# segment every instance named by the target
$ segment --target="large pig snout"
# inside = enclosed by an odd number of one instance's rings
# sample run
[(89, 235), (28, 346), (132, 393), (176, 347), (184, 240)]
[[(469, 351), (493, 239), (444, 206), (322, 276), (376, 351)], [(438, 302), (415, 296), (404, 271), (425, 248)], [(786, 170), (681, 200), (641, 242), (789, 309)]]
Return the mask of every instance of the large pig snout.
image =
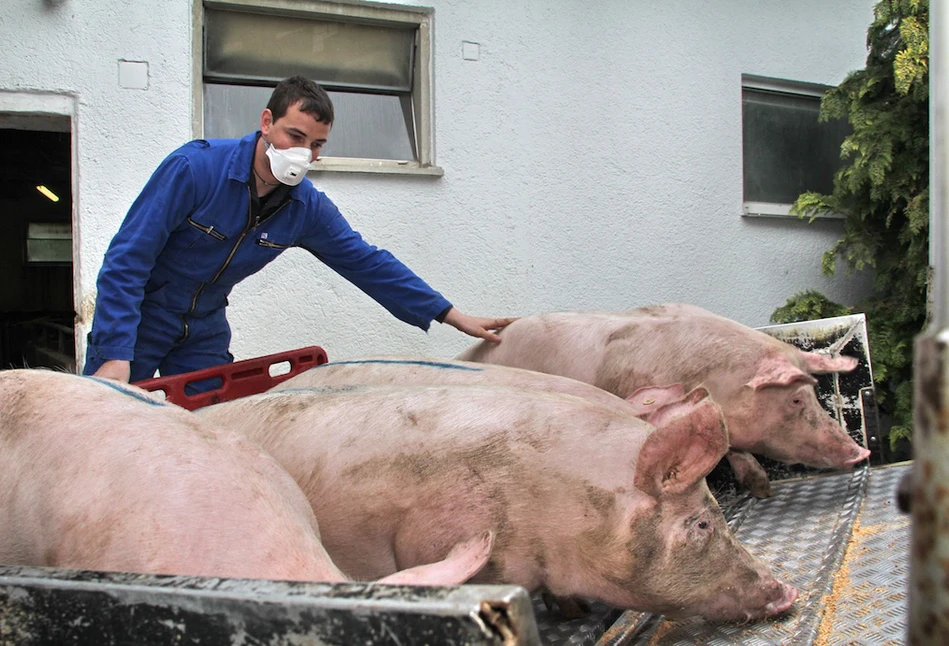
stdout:
[(769, 576), (770, 582), (762, 582), (748, 590), (738, 598), (730, 601), (737, 602), (737, 606), (733, 606), (731, 612), (725, 611), (716, 619), (744, 622), (773, 617), (789, 610), (799, 595), (798, 591), (795, 587)]
[(868, 449), (862, 447), (858, 447), (858, 452), (856, 456), (848, 459), (843, 462), (844, 468), (850, 468), (870, 457), (871, 453)]
[(715, 600), (707, 604), (701, 613), (705, 618), (714, 621), (737, 622), (746, 622), (773, 617), (789, 610), (799, 595), (797, 588), (774, 577), (763, 563), (754, 558), (753, 565), (755, 581), (735, 586), (728, 586), (720, 590)]
[(799, 595), (798, 590), (794, 587), (779, 580), (777, 580), (779, 596), (776, 599), (767, 603), (764, 610), (766, 616), (771, 617), (782, 613), (788, 610), (793, 604)]
[(813, 466), (823, 466), (827, 468), (842, 470), (850, 470), (857, 464), (870, 457), (871, 452), (857, 443), (847, 434), (838, 427), (835, 431), (835, 440), (831, 446), (825, 447), (828, 451), (823, 455), (823, 459), (814, 461)]
[(849, 470), (870, 456), (871, 452), (853, 439), (844, 427), (822, 411), (821, 420), (813, 422), (813, 431), (808, 431), (800, 444), (786, 448), (784, 462), (791, 463), (799, 462), (813, 467), (842, 470)]

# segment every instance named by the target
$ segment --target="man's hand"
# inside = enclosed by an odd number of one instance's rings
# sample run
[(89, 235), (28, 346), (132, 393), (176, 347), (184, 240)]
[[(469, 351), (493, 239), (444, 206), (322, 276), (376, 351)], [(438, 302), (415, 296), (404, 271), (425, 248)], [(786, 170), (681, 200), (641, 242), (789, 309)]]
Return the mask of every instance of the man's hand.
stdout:
[(518, 319), (516, 318), (486, 318), (469, 316), (452, 307), (445, 317), (443, 322), (454, 327), (460, 331), (472, 336), (484, 339), (496, 343), (501, 343), (501, 337), (490, 330), (499, 330)]
[(99, 369), (95, 372), (93, 376), (115, 380), (126, 383), (130, 382), (130, 362), (121, 360), (109, 360), (102, 364)]

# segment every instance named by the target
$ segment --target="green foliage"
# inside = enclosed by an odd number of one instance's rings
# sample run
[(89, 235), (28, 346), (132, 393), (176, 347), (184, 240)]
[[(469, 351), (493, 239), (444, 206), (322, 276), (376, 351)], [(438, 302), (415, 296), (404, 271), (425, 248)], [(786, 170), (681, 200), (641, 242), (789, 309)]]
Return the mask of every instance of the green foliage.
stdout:
[[(880, 405), (892, 416), (891, 445), (910, 436), (912, 424), (912, 341), (925, 325), (928, 266), (929, 183), (928, 178), (928, 55), (929, 0), (883, 0), (876, 5), (867, 37), (868, 53), (865, 69), (852, 72), (839, 86), (828, 91), (821, 102), (820, 120), (847, 118), (853, 130), (840, 147), (844, 166), (835, 174), (833, 194), (804, 193), (796, 202), (791, 212), (813, 221), (818, 214), (833, 212), (844, 215), (844, 235), (822, 256), (821, 267), (825, 275), (833, 275), (840, 260), (849, 271), (874, 270), (874, 294), (853, 309), (867, 313), (874, 374)], [(846, 309), (811, 291), (796, 294), (771, 317), (777, 321), (804, 320), (798, 315)]]
[(775, 310), (771, 317), (771, 321), (777, 323), (788, 323), (848, 315), (853, 313), (851, 308), (835, 303), (819, 292), (812, 290), (805, 290), (794, 295), (785, 305)]

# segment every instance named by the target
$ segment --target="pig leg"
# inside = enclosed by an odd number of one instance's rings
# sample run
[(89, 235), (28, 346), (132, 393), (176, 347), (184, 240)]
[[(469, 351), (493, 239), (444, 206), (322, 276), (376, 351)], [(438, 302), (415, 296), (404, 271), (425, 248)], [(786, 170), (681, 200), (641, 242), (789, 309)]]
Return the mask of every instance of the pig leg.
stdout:
[(494, 535), (493, 531), (485, 531), (480, 535), (454, 546), (444, 560), (403, 570), (376, 581), (379, 583), (393, 585), (435, 585), (446, 586), (462, 584), (480, 571), (488, 561), (493, 547)]
[(911, 469), (903, 476), (898, 484), (896, 496), (899, 509), (902, 513), (907, 514), (911, 513), (913, 490), (913, 473)]
[(767, 474), (761, 465), (750, 452), (731, 449), (727, 452), (726, 457), (739, 483), (749, 491), (757, 498), (766, 498), (772, 495), (770, 484)]
[(542, 600), (549, 613), (553, 612), (555, 605), (559, 610), (559, 615), (566, 620), (570, 620), (587, 617), (591, 611), (591, 607), (584, 599), (576, 597), (560, 597), (552, 594), (546, 590), (541, 593)]

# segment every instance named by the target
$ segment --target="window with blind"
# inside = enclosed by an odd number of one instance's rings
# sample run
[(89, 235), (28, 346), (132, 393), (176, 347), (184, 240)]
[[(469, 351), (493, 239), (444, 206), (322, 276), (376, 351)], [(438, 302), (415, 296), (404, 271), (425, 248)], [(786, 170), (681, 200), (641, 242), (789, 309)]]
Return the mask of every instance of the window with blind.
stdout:
[(327, 170), (435, 172), (431, 125), (431, 10), (422, 8), (385, 8), (365, 5), (279, 0), (230, 0), (226, 2), (207, 0), (203, 8), (203, 113), (205, 138), (240, 137), (259, 128), (259, 118), (275, 85), (283, 78), (299, 74), (317, 81), (327, 90), (334, 104), (335, 119), (328, 143), (322, 151), (320, 165)]

